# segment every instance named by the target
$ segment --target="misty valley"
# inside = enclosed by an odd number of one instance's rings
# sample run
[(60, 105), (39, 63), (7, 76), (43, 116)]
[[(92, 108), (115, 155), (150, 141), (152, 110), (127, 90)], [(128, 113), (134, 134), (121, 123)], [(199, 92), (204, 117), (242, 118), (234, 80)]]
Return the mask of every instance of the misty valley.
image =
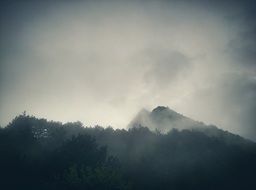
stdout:
[(186, 117), (166, 107), (159, 106), (151, 111), (143, 110), (132, 120), (126, 129), (114, 129), (110, 127), (104, 128), (100, 126), (86, 127), (80, 122), (62, 123), (34, 117), (24, 113), (14, 118), (6, 127), (0, 128), (0, 189), (24, 189), (51, 190), (55, 189), (72, 190), (127, 190), (131, 189), (140, 190), (145, 189), (149, 190), (164, 189), (176, 190), (195, 189), (220, 190), (253, 189), (256, 185), (255, 177), (256, 165), (256, 143), (213, 126), (209, 126)]

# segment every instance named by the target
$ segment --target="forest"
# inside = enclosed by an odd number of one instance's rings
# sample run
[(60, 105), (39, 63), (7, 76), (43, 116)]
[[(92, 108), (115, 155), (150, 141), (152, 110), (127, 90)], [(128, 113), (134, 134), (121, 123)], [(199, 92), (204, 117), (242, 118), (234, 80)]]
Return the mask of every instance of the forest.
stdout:
[[(166, 133), (150, 130), (145, 126), (138, 126), (127, 129), (114, 129), (110, 127), (104, 128), (99, 126), (91, 127), (86, 127), (80, 122), (62, 123), (34, 117), (24, 113), (16, 117), (6, 126), (0, 128), (0, 175), (1, 189), (51, 190), (56, 189), (71, 190), (99, 190), (128, 190), (132, 189), (139, 190), (146, 189), (150, 190), (157, 189), (183, 190), (188, 189), (192, 190), (197, 189), (219, 190), (226, 189), (251, 189), (256, 186), (255, 176), (256, 166), (256, 143), (214, 127), (210, 128), (205, 131), (172, 129)], [(211, 131), (216, 135), (209, 135)]]

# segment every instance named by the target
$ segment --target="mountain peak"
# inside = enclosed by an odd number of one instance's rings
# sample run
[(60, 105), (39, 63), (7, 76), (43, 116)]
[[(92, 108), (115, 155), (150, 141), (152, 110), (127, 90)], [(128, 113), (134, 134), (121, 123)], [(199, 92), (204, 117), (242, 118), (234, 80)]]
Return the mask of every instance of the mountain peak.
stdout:
[(165, 106), (158, 106), (152, 110), (152, 114), (154, 112), (169, 111), (170, 110), (169, 107)]
[(199, 123), (178, 113), (173, 110), (172, 110), (167, 106), (158, 106), (151, 111), (151, 112), (147, 110), (143, 109), (140, 111), (128, 126), (129, 127), (140, 126), (144, 126), (149, 128), (152, 130), (158, 129), (163, 132), (167, 132), (172, 129), (175, 128), (182, 130), (183, 129), (189, 129), (193, 128), (199, 124)]
[(162, 119), (162, 117), (177, 118), (175, 119), (180, 118), (185, 118), (184, 116), (180, 114), (173, 110), (172, 110), (168, 107), (163, 106), (159, 106), (155, 108), (154, 108), (151, 113), (151, 114), (153, 117), (157, 116), (161, 116)]

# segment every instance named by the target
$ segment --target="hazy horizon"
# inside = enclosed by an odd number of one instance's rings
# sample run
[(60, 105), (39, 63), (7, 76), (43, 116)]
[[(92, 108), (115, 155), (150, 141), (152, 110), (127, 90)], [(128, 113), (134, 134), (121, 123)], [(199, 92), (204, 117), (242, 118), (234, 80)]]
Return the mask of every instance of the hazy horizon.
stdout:
[(36, 0), (20, 1), (1, 1), (0, 58), (0, 125), (4, 126), (16, 116), (24, 111), (31, 115), (48, 119), (65, 122), (78, 120), (87, 125), (113, 126), (115, 128), (124, 128), (143, 107), (150, 110), (158, 106), (166, 106), (195, 120), (201, 121), (207, 124), (213, 124), (223, 129), (254, 140), (256, 136), (256, 44), (255, 3), (249, 0), (239, 1), (224, 0), (224, 1), (193, 0), (128, 1), (40, 1)]

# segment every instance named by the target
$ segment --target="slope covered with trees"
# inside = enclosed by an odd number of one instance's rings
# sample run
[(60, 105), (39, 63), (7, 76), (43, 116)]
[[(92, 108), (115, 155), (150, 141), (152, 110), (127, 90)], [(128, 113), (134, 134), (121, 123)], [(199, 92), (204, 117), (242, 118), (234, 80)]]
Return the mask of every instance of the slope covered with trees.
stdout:
[(173, 129), (164, 134), (157, 131), (150, 131), (146, 126), (137, 126), (127, 130), (121, 129), (104, 128), (97, 126), (92, 128), (83, 126), (81, 122), (67, 123), (63, 124), (59, 122), (48, 121), (23, 114), (17, 117), (9, 124), (0, 130), (0, 176), (2, 189), (75, 189), (172, 189), (176, 190), (191, 189), (249, 189), (255, 186), (256, 156), (256, 144), (240, 137), (216, 128), (208, 128), (203, 131), (185, 129), (181, 130)]

